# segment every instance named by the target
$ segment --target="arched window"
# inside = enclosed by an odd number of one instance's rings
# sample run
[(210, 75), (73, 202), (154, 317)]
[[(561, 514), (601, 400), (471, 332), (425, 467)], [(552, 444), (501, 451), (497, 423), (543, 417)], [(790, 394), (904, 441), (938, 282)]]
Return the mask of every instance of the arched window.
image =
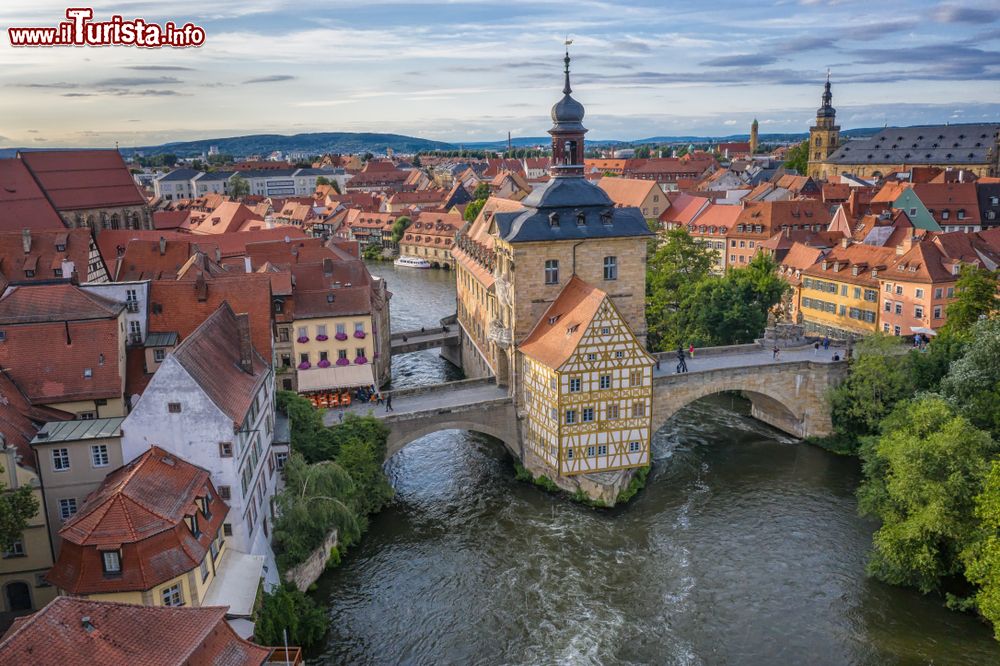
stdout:
[(822, 146), (822, 138), (818, 136), (815, 139), (815, 146), (818, 147)]

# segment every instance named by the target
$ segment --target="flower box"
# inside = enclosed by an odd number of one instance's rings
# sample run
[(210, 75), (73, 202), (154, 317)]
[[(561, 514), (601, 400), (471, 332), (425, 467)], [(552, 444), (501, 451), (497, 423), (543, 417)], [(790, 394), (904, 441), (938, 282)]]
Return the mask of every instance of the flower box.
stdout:
[(326, 341), (328, 340), (328, 336), (324, 335), (317, 335), (316, 338), (317, 341)]
[(335, 338), (340, 341), (343, 341), (348, 339), (348, 337), (346, 333), (339, 332), (335, 334)]
[(341, 366), (345, 366), (350, 364), (350, 362), (346, 357), (344, 358), (338, 358), (336, 362), (336, 365)]
[(327, 368), (331, 365), (329, 360), (325, 359), (321, 359), (317, 364), (319, 368)]
[(306, 336), (301, 336), (297, 338), (297, 342), (300, 343), (304, 343), (309, 342), (309, 338)]
[(366, 357), (362, 356), (359, 356), (355, 358), (354, 363), (359, 365), (366, 364), (368, 361)]
[(307, 361), (303, 361), (298, 365), (298, 369), (303, 370), (310, 369), (311, 367), (311, 363)]
[(356, 330), (353, 334), (355, 338), (359, 339), (363, 339), (366, 337), (366, 333), (362, 330), (363, 331), (358, 331)]

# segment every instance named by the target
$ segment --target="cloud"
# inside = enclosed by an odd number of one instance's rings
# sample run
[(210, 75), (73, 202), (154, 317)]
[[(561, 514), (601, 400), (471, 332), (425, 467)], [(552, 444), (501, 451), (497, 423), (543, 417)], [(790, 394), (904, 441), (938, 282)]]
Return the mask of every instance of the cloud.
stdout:
[(33, 89), (75, 89), (79, 87), (79, 84), (66, 82), (53, 82), (51, 83), (32, 83), (12, 84), (18, 87)]
[(35, 129), (30, 129), (26, 131), (29, 133), (35, 134), (39, 133), (39, 130)]
[(889, 21), (867, 24), (852, 24), (843, 28), (838, 34), (841, 39), (861, 41), (872, 39), (884, 38), (894, 33), (900, 32), (914, 28), (917, 24), (917, 20), (907, 19)]
[(775, 43), (771, 50), (778, 53), (788, 54), (813, 51), (832, 48), (835, 44), (837, 39), (829, 37), (813, 37), (805, 36)]
[(110, 78), (97, 81), (94, 85), (99, 88), (116, 88), (134, 86), (157, 85), (172, 85), (181, 83), (181, 81), (175, 77), (165, 76), (159, 77), (124, 77)]
[(967, 23), (974, 24), (991, 23), (996, 21), (998, 17), (997, 10), (993, 10), (979, 9), (948, 4), (944, 4), (935, 9), (930, 16), (935, 20), (942, 23)]
[(737, 54), (728, 56), (722, 56), (703, 61), (699, 64), (703, 66), (712, 67), (724, 67), (757, 66), (771, 64), (779, 60), (776, 56), (765, 54)]
[(267, 83), (288, 81), (296, 79), (298, 77), (291, 75), (270, 75), (266, 76), (258, 77), (246, 80), (242, 83), (246, 84)]
[(139, 71), (196, 71), (195, 68), (183, 66), (163, 65), (133, 65), (122, 67), (125, 69)]

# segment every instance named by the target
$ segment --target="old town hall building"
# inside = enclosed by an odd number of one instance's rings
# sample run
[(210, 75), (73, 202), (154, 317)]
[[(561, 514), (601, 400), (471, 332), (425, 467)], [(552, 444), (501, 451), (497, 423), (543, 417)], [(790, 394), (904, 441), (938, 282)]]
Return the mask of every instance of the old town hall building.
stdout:
[(563, 96), (551, 109), (552, 163), (549, 181), (520, 202), (490, 198), (476, 220), (459, 231), (454, 250), (458, 296), (458, 320), (463, 332), (462, 362), (468, 376), (495, 375), (499, 384), (507, 386), (518, 407), (522, 441), (540, 468), (558, 477), (648, 465), (651, 420), (652, 358), (645, 351), (646, 330), (645, 305), (646, 244), (651, 232), (640, 210), (616, 207), (606, 193), (584, 177), (584, 107), (571, 96), (568, 53)]

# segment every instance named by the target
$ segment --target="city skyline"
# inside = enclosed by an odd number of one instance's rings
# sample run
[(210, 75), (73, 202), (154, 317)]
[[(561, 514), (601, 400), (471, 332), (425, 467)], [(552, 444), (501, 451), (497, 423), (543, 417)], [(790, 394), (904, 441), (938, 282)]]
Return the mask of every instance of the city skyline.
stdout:
[[(456, 143), (545, 135), (548, 108), (558, 96), (563, 40), (572, 37), (574, 93), (587, 107), (588, 138), (629, 140), (661, 135), (723, 135), (745, 133), (755, 116), (763, 133), (806, 132), (815, 113), (828, 67), (832, 72), (838, 119), (843, 128), (990, 121), (1000, 117), (1000, 86), (982, 85), (1000, 80), (1000, 35), (994, 29), (997, 15), (984, 4), (971, 6), (923, 2), (873, 8), (851, 0), (824, 6), (810, 0), (757, 8), (724, 1), (709, 8), (666, 10), (651, 2), (586, 0), (572, 4), (513, 0), (500, 6), (479, 0), (403, 3), (387, 0), (339, 3), (334, 16), (327, 5), (269, 0), (214, 3), (209, 15), (200, 4), (185, 0), (165, 6), (140, 2), (94, 2), (95, 21), (117, 14), (159, 22), (195, 23), (206, 29), (206, 45), (195, 49), (84, 48), (12, 48), (5, 34), (0, 49), (0, 81), (8, 93), (0, 102), (0, 147), (128, 146), (259, 133), (291, 134), (318, 131), (389, 132)], [(55, 25), (63, 18), (64, 6), (15, 0), (0, 9), (2, 27)]]

